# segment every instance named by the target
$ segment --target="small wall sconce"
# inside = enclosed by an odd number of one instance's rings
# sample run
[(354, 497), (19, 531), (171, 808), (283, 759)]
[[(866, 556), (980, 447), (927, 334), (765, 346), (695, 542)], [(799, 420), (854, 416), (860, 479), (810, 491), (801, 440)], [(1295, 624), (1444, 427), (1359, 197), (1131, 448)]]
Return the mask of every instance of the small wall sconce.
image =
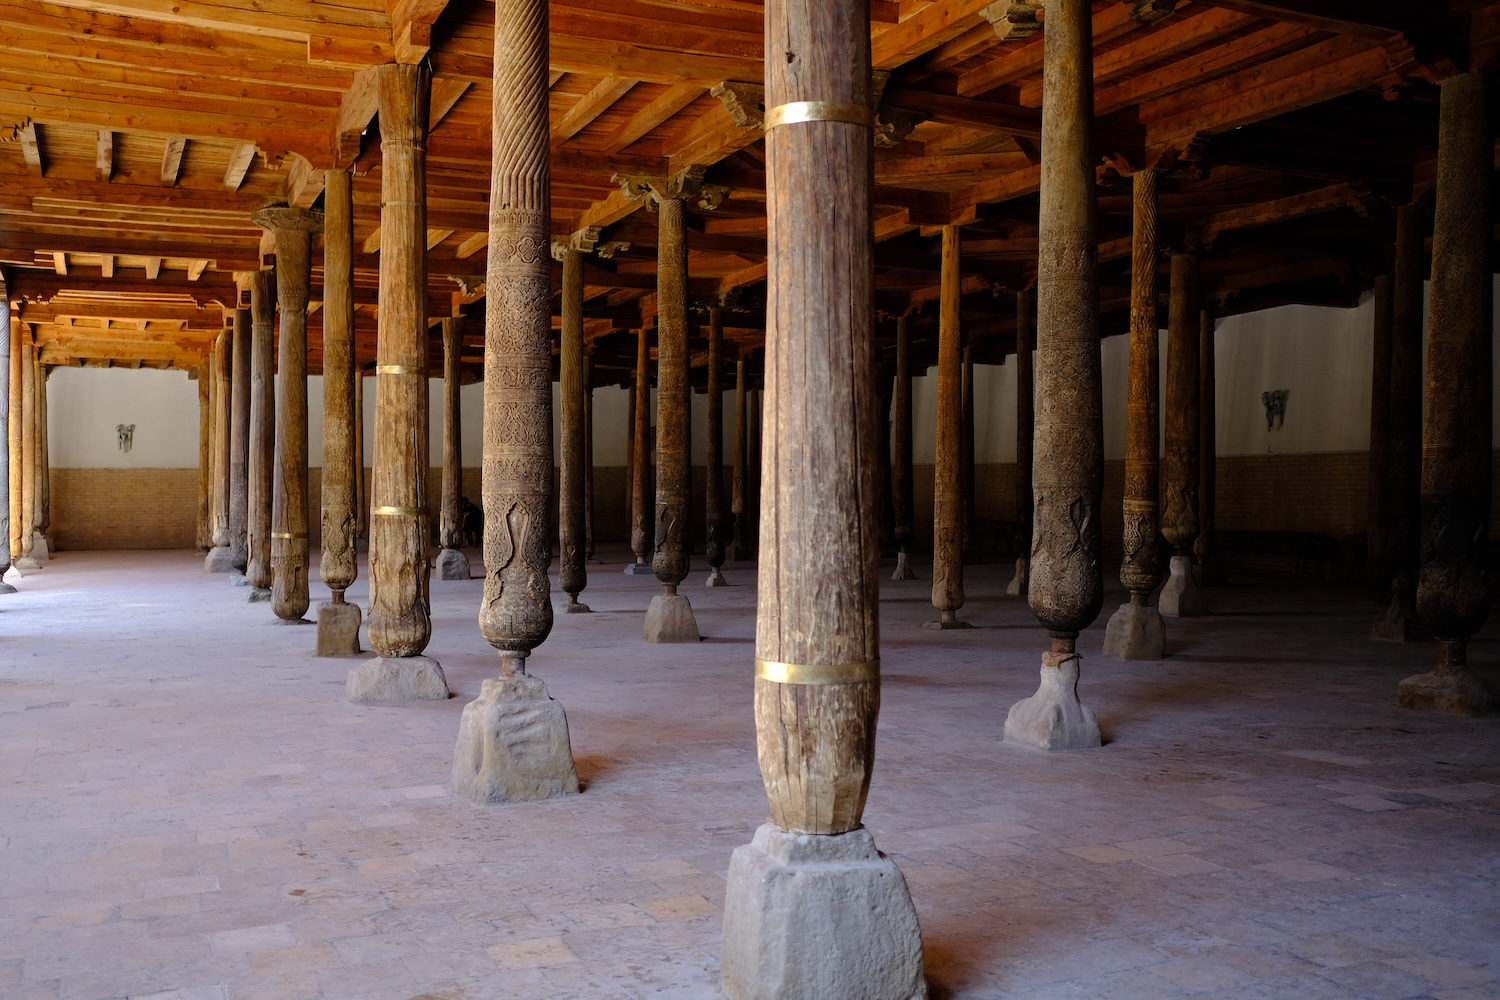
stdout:
[(1262, 401), (1266, 410), (1267, 427), (1268, 431), (1284, 426), (1286, 403), (1290, 390), (1286, 389), (1268, 391), (1262, 393)]
[(117, 429), (118, 446), (121, 451), (127, 453), (131, 451), (133, 446), (133, 435), (135, 428), (135, 424), (117, 424)]

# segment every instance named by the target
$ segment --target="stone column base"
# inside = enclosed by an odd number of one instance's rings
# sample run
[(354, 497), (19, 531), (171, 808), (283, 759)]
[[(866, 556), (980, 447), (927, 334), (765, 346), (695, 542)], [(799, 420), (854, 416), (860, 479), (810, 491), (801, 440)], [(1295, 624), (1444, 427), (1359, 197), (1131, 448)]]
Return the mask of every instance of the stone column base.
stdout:
[(445, 548), (440, 551), (436, 561), (439, 578), (443, 580), (467, 580), (472, 579), (470, 563), (462, 551), (457, 549)]
[(272, 591), (268, 588), (251, 588), (250, 592), (247, 597), (247, 603), (269, 603), (272, 599)]
[(361, 609), (356, 604), (325, 602), (318, 606), (316, 644), (315, 655), (320, 657), (349, 655), (361, 653), (359, 635), (362, 619)]
[(1014, 577), (1007, 586), (1007, 595), (1026, 597), (1029, 589), (1029, 557), (1017, 557)]
[(1108, 622), (1103, 647), (1103, 655), (1125, 660), (1158, 660), (1164, 658), (1165, 644), (1165, 623), (1156, 607), (1128, 602), (1121, 606)]
[(568, 602), (564, 607), (564, 612), (572, 614), (579, 613), (590, 613), (592, 609), (588, 606), (577, 601), (576, 595), (568, 595)]
[(545, 684), (538, 678), (521, 674), (483, 681), (481, 695), (463, 708), (449, 786), (455, 794), (482, 805), (551, 798), (580, 792), (563, 707), (549, 697)]
[(232, 559), (232, 550), (226, 546), (211, 548), (205, 558), (204, 566), (205, 572), (214, 573), (229, 573), (233, 570)]
[(723, 926), (722, 985), (730, 1000), (804, 1000), (808, 998), (858, 998), (862, 1000), (917, 1000), (927, 997), (920, 932), (907, 886), (898, 867), (878, 852), (868, 831), (862, 828), (840, 835), (798, 835), (766, 823), (758, 829), (751, 844), (735, 849), (729, 867)]
[(18, 556), (13, 562), (12, 569), (19, 577), (25, 572), (39, 570), (41, 567), (39, 562), (34, 558), (28, 555)]
[(247, 577), (242, 573), (236, 571), (229, 573), (228, 581), (229, 585), (235, 587), (245, 587), (249, 586)]
[(1044, 653), (1038, 693), (1011, 706), (1004, 728), (1004, 741), (1045, 750), (1066, 750), (1096, 748), (1102, 745), (1100, 730), (1094, 713), (1078, 699), (1077, 692), (1081, 661), (1077, 654), (1049, 652)]
[(1422, 630), (1415, 611), (1413, 594), (1403, 580), (1396, 580), (1392, 587), (1391, 602), (1384, 614), (1372, 624), (1370, 636), (1374, 640), (1394, 642), (1411, 642), (1421, 637)]
[(1437, 712), (1466, 717), (1484, 717), (1500, 714), (1500, 691), (1464, 667), (1438, 672), (1430, 672), (1407, 677), (1398, 684), (1398, 707), (1416, 710)]
[(898, 551), (896, 564), (890, 580), (896, 581), (915, 580), (916, 576), (910, 565), (907, 551)]
[(349, 701), (361, 704), (396, 704), (419, 700), (445, 700), (450, 696), (440, 664), (435, 660), (421, 655), (409, 657), (378, 657), (351, 669), (346, 680), (346, 691)]
[(50, 552), (46, 536), (39, 532), (35, 532), (32, 537), (33, 541), (32, 555), (39, 563), (48, 561), (50, 558)]
[(648, 608), (643, 625), (643, 638), (645, 642), (660, 643), (697, 643), (701, 637), (690, 603), (686, 596), (679, 594), (659, 594), (654, 596)]
[(627, 565), (624, 570), (624, 575), (654, 575), (654, 571), (651, 564), (643, 562), (636, 562)]
[(705, 586), (709, 588), (722, 587), (727, 586), (728, 584), (719, 567), (710, 567), (709, 574), (705, 582)]
[(923, 628), (931, 630), (959, 630), (973, 628), (972, 624), (952, 618), (947, 618), (923, 623)]
[(1203, 616), (1209, 613), (1207, 598), (1193, 575), (1191, 556), (1174, 556), (1170, 559), (1169, 576), (1160, 593), (1157, 606), (1161, 615), (1173, 617), (1192, 617)]
[(0, 595), (17, 593), (17, 589), (10, 584), (0, 580)]

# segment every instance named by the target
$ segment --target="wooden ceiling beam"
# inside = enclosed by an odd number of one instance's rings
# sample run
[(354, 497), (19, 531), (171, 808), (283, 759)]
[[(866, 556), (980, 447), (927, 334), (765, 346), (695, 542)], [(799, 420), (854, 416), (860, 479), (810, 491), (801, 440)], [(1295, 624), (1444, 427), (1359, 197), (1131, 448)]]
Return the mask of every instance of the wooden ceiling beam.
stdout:
[(46, 163), (42, 137), (35, 122), (28, 120), (21, 128), (19, 139), (28, 172), (38, 178), (45, 176)]
[(161, 168), (161, 184), (166, 187), (175, 187), (180, 176), (182, 159), (186, 148), (187, 139), (183, 137), (170, 137), (166, 139)]
[(113, 174), (114, 144), (114, 133), (110, 129), (100, 128), (97, 133), (96, 154), (96, 178), (103, 183), (109, 183)]

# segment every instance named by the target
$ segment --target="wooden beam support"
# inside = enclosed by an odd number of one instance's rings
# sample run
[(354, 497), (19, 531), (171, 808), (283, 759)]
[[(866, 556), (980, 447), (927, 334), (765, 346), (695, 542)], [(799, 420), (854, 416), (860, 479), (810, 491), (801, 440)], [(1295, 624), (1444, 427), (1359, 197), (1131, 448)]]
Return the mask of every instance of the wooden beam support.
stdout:
[(169, 137), (166, 141), (161, 166), (161, 184), (166, 187), (176, 187), (181, 169), (181, 163), (187, 142), (185, 137)]

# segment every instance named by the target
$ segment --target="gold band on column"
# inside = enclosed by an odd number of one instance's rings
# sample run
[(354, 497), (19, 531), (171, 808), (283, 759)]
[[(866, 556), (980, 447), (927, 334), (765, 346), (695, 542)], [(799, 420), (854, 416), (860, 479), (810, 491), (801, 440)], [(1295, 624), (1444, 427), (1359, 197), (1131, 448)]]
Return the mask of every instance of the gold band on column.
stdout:
[(779, 126), (807, 122), (832, 121), (843, 122), (870, 127), (871, 117), (869, 108), (860, 104), (845, 102), (817, 101), (802, 101), (782, 104), (768, 110), (763, 117), (764, 129), (768, 131)]
[(427, 508), (423, 507), (395, 506), (376, 506), (371, 508), (371, 515), (376, 516), (386, 516), (407, 517), (420, 516), (427, 513)]
[(293, 533), (283, 532), (271, 532), (270, 537), (274, 539), (290, 540), (303, 539), (309, 538), (307, 532), (297, 532)]
[(757, 678), (783, 684), (820, 685), (873, 682), (879, 679), (879, 658), (860, 663), (838, 664), (794, 664), (755, 658), (755, 674)]
[(420, 367), (401, 365), (377, 365), (375, 369), (377, 374), (409, 375), (420, 375), (425, 376), (429, 373), (426, 368)]

